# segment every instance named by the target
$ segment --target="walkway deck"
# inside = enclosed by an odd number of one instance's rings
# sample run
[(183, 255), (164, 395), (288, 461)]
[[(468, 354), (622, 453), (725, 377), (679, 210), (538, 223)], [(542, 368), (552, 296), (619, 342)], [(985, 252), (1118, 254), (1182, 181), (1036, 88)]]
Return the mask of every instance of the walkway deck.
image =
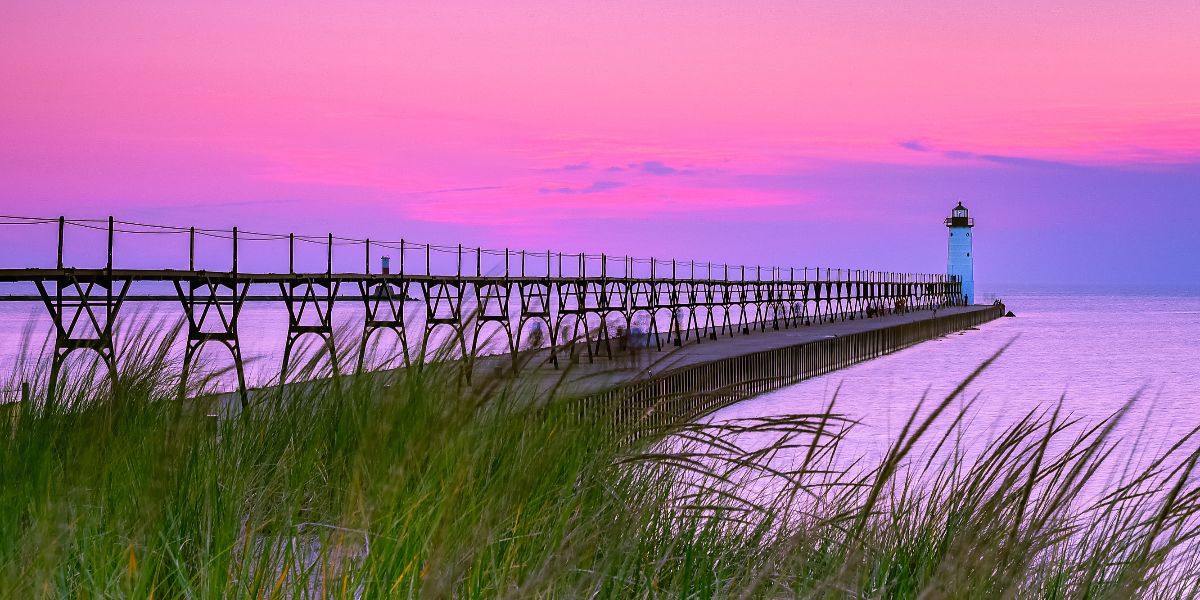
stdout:
[[(788, 329), (757, 331), (732, 337), (723, 337), (716, 341), (693, 339), (676, 348), (665, 348), (660, 352), (653, 348), (644, 348), (618, 353), (614, 358), (598, 357), (591, 364), (583, 357), (568, 365), (565, 360), (563, 367), (557, 371), (547, 365), (527, 371), (527, 375), (537, 380), (539, 391), (548, 391), (556, 386), (558, 396), (583, 396), (685, 367), (770, 350), (800, 345), (812, 341), (891, 327), (933, 318), (933, 311), (914, 311), (908, 313), (827, 323)], [(493, 375), (511, 364), (509, 356), (480, 357), (475, 370), (475, 377)], [(984, 310), (991, 306), (971, 306), (967, 307), (952, 307), (937, 311), (938, 317)], [(530, 364), (539, 364), (542, 360), (533, 360)]]
[[(538, 398), (576, 398), (594, 395), (623, 386), (643, 382), (695, 366), (762, 352), (798, 346), (811, 342), (848, 336), (865, 332), (886, 330), (935, 318), (933, 311), (915, 311), (907, 313), (827, 323), (788, 329), (758, 331), (718, 339), (697, 341), (694, 335), (680, 347), (665, 347), (661, 352), (652, 347), (616, 352), (613, 358), (600, 356), (590, 363), (584, 355), (572, 361), (564, 360), (557, 370), (546, 361), (548, 354), (543, 350), (524, 356), (526, 366), (518, 375), (523, 383), (532, 386)], [(471, 376), (472, 382), (483, 382), (491, 378), (511, 376), (512, 355), (505, 354), (477, 357)], [(937, 318), (993, 310), (992, 306), (949, 307), (936, 312)], [(238, 411), (239, 403), (235, 392), (218, 395), (221, 410)], [(252, 404), (256, 390), (249, 390)], [(305, 386), (303, 381), (288, 386)]]

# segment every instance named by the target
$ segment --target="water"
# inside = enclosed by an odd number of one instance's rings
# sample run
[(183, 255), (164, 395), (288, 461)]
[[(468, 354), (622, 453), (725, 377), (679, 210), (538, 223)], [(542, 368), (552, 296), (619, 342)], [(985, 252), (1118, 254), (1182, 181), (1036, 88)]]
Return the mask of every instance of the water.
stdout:
[[(1006, 344), (1012, 343), (1003, 356), (968, 388), (965, 398), (978, 395), (968, 432), (983, 439), (1037, 407), (1051, 405), (1063, 396), (1066, 411), (1091, 421), (1104, 418), (1138, 394), (1133, 413), (1122, 424), (1118, 434), (1157, 447), (1187, 432), (1200, 421), (1196, 406), (1200, 362), (1200, 294), (1186, 290), (1081, 288), (1069, 289), (1010, 288), (998, 290), (998, 294), (1018, 316), (918, 346), (727, 407), (713, 417), (719, 420), (813, 411), (827, 405), (837, 389), (837, 410), (861, 421), (852, 438), (855, 448), (866, 454), (879, 454), (900, 430), (925, 393), (932, 400), (942, 399), (977, 366)], [(241, 330), (250, 384), (265, 383), (277, 376), (287, 317), (280, 304), (248, 304), (242, 315)], [(0, 303), (0, 368), (8, 372), (25, 346), (24, 333), (28, 327), (39, 339), (51, 329), (40, 303)], [(130, 304), (122, 313), (123, 322), (154, 315), (178, 316), (180, 307), (174, 303)], [(338, 305), (334, 320), (357, 332), (363, 308), (353, 302)], [(214, 344), (204, 352), (213, 366), (227, 365), (223, 347)], [(391, 352), (393, 334), (381, 332), (380, 353)]]
[[(1078, 288), (1074, 289), (1013, 288), (997, 294), (1018, 315), (893, 354), (726, 407), (712, 417), (717, 420), (809, 412), (827, 405), (837, 392), (836, 411), (861, 421), (848, 439), (849, 455), (878, 458), (899, 433), (925, 394), (931, 404), (944, 398), (979, 365), (1007, 344), (1008, 350), (968, 388), (956, 408), (977, 394), (963, 446), (977, 447), (1037, 407), (1052, 407), (1062, 397), (1064, 411), (1091, 423), (1107, 417), (1136, 395), (1131, 413), (1114, 430), (1114, 439), (1121, 439), (1126, 453), (1138, 464), (1200, 424), (1197, 402), (1200, 374), (1200, 294), (1182, 290)], [(935, 426), (931, 438), (942, 432)]]

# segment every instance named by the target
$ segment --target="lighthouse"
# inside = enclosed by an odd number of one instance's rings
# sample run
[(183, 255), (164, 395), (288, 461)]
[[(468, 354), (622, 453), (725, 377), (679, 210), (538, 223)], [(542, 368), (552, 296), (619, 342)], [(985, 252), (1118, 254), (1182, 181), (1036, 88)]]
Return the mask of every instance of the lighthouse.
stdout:
[(968, 211), (960, 201), (952, 210), (951, 216), (945, 219), (945, 223), (949, 230), (948, 255), (948, 261), (947, 274), (961, 279), (963, 301), (969, 305), (974, 303), (972, 240), (973, 219), (968, 216)]

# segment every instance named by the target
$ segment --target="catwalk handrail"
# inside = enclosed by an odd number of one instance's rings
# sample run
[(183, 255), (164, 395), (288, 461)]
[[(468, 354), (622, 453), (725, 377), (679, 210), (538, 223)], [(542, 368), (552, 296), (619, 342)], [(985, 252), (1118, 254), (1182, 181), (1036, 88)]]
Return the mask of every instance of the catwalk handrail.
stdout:
[[(195, 269), (195, 242), (197, 237), (231, 241), (231, 267), (226, 271), (244, 278), (277, 281), (275, 272), (239, 272), (237, 261), (242, 244), (249, 242), (287, 242), (289, 246), (289, 274), (294, 274), (295, 243), (327, 247), (327, 268), (324, 273), (344, 278), (357, 274), (372, 274), (372, 250), (399, 252), (393, 274), (407, 277), (440, 276), (471, 277), (500, 277), (501, 267), (484, 270), (483, 256), (503, 257), (503, 277), (511, 279), (526, 278), (584, 278), (709, 281), (716, 282), (784, 282), (943, 283), (952, 281), (950, 276), (938, 273), (920, 273), (825, 267), (790, 267), (751, 265), (580, 252), (537, 251), (423, 243), (405, 239), (387, 240), (338, 236), (330, 233), (323, 236), (251, 231), (233, 227), (229, 229), (173, 226), (115, 219), (69, 219), (65, 217), (40, 217), (0, 215), (0, 227), (17, 226), (58, 225), (58, 244), (57, 269), (72, 268), (64, 263), (63, 252), (68, 227), (107, 232), (109, 261), (103, 269), (118, 275), (145, 280), (170, 280), (181, 271), (211, 273), (227, 272), (222, 269)], [(187, 269), (115, 269), (112, 263), (113, 243), (118, 235), (176, 235), (189, 237), (189, 263)], [(334, 247), (362, 248), (362, 271), (331, 272)], [(44, 273), (48, 269), (16, 268), (0, 265), (0, 281), (11, 281)], [(455, 256), (453, 271), (434, 267), (433, 254)], [(102, 270), (75, 268), (80, 273)]]

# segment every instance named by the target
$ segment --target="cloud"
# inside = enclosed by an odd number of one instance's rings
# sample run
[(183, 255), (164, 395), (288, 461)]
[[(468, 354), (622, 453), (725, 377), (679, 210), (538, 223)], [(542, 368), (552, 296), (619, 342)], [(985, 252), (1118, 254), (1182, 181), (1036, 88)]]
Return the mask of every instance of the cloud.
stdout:
[(611, 181), (597, 181), (580, 191), (583, 193), (590, 193), (601, 192), (619, 188), (627, 185), (621, 182)]
[(966, 151), (949, 150), (942, 153), (945, 157), (957, 160), (979, 160), (1007, 166), (1030, 168), (1047, 168), (1060, 169), (1064, 168), (1075, 169), (1084, 169), (1085, 167), (1066, 162), (1047, 160), (1029, 157), (991, 154), (982, 154)]
[(599, 193), (623, 187), (627, 184), (615, 181), (596, 181), (587, 186), (579, 188), (573, 188), (564, 186), (549, 188), (544, 187), (539, 189), (539, 193), (546, 194), (550, 193), (567, 194), (588, 194)]
[[(680, 168), (671, 166), (660, 160), (650, 160), (641, 162), (634, 162), (623, 165), (612, 165), (601, 170), (606, 173), (621, 173), (631, 171), (656, 176), (684, 176), (696, 174), (695, 170), (688, 168)], [(592, 169), (592, 164), (588, 161), (577, 163), (568, 164), (541, 170), (545, 172), (561, 172), (584, 171)]]
[(990, 162), (1007, 166), (1030, 168), (1085, 168), (1081, 166), (1066, 162), (1048, 160), (1023, 156), (991, 154), (984, 154), (968, 151), (951, 149), (947, 150), (939, 150), (917, 139), (911, 139), (900, 142), (899, 146), (906, 149), (921, 153), (935, 152), (947, 158), (955, 160), (973, 160)]
[(636, 169), (647, 174), (657, 176), (681, 176), (692, 175), (696, 172), (690, 169), (681, 169), (669, 166), (661, 161), (654, 160), (637, 163), (631, 163), (627, 166), (631, 169)]
[(588, 170), (592, 167), (589, 161), (582, 161), (584, 162), (564, 164), (560, 166), (542, 169), (543, 172), (561, 172), (584, 171)]
[(487, 186), (479, 186), (455, 188), (436, 189), (423, 192), (410, 192), (408, 193), (421, 194), (442, 194), (467, 192), (488, 191), (493, 190), (504, 189), (504, 186), (494, 185), (489, 185)]
[(1084, 169), (1085, 167), (1067, 162), (1046, 160), (1027, 157), (985, 154), (977, 156), (979, 159), (1000, 164), (1012, 166), (1035, 168), (1059, 168)]

